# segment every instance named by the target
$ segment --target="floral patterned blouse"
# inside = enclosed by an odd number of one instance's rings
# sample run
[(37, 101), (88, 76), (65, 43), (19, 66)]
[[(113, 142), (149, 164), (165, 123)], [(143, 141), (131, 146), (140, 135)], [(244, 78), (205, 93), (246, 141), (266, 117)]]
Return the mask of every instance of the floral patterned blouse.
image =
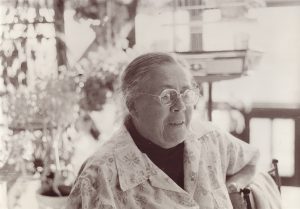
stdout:
[(133, 141), (130, 135), (124, 127), (96, 152), (87, 162), (83, 170), (75, 182), (68, 200), (67, 208), (70, 209), (181, 209), (231, 209), (232, 207), (225, 183), (227, 175), (231, 175), (237, 172), (246, 165), (255, 164), (258, 157), (257, 149), (244, 142), (209, 125), (203, 130), (201, 134), (190, 133), (189, 138), (184, 141), (184, 190), (180, 187), (151, 161), (148, 157), (139, 150)]

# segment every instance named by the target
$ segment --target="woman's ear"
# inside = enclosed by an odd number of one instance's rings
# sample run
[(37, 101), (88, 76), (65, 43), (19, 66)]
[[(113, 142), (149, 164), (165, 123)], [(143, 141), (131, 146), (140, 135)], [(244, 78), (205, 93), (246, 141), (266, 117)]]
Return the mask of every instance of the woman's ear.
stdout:
[(128, 102), (130, 101), (128, 101), (127, 100), (126, 105), (131, 116), (132, 115), (133, 117), (137, 117), (138, 115), (138, 113), (135, 106), (135, 102), (133, 101)]

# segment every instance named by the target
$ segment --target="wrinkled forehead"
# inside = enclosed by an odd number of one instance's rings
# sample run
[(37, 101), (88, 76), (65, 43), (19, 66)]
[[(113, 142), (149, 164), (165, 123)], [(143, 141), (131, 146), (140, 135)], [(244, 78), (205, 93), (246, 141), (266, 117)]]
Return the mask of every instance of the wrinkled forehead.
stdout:
[(140, 89), (146, 90), (146, 89), (151, 91), (152, 92), (156, 92), (160, 90), (161, 89), (168, 88), (172, 88), (180, 90), (188, 88), (190, 88), (194, 85), (194, 81), (189, 69), (186, 68), (175, 62), (171, 62), (169, 63), (165, 63), (157, 66), (151, 69), (149, 69), (145, 75), (145, 78), (139, 81), (139, 85)]

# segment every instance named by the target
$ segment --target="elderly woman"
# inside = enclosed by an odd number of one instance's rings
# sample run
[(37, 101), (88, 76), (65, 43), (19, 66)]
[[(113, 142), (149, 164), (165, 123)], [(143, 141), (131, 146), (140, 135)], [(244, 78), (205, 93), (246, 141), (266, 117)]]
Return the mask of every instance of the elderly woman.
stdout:
[(238, 192), (240, 187), (247, 185), (255, 173), (255, 166), (258, 155), (257, 150), (240, 140), (219, 130), (210, 124), (203, 123), (199, 129), (192, 131), (190, 127), (194, 107), (199, 97), (199, 91), (189, 71), (182, 66), (178, 61), (169, 54), (161, 53), (148, 53), (138, 57), (131, 62), (122, 74), (121, 87), (129, 113), (124, 122), (124, 126), (86, 162), (74, 185), (68, 201), (68, 209), (87, 208), (137, 209), (141, 208), (150, 209), (213, 209), (217, 208), (228, 209), (233, 207), (240, 208), (239, 201), (241, 197)]

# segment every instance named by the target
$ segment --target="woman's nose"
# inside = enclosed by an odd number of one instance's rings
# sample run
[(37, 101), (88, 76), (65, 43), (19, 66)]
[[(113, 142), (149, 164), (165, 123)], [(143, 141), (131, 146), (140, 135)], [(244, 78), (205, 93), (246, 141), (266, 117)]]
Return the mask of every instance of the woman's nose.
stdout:
[(172, 112), (177, 112), (186, 110), (186, 105), (183, 100), (181, 96), (182, 95), (178, 96), (178, 97), (173, 105), (170, 107)]

